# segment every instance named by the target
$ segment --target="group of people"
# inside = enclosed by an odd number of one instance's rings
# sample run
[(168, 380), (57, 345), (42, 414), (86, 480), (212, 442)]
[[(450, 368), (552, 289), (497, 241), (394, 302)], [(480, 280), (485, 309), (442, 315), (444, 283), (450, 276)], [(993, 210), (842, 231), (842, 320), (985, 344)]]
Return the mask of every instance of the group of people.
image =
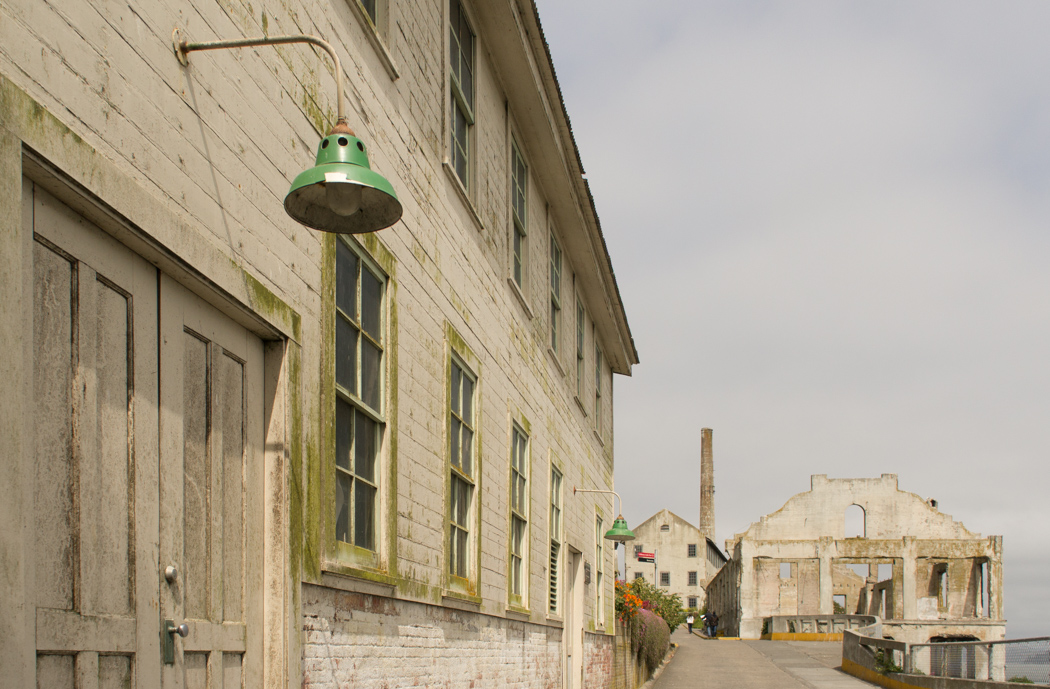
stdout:
[[(701, 617), (705, 627), (705, 634), (712, 638), (716, 636), (718, 621), (718, 615), (713, 611), (709, 611)], [(691, 612), (686, 619), (689, 632), (691, 635), (695, 619)]]

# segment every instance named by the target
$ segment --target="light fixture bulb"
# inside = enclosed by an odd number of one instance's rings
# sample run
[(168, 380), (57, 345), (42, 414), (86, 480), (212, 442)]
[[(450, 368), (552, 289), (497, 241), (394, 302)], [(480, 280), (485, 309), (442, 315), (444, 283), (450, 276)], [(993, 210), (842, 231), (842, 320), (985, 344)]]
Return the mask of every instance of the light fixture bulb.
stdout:
[(347, 217), (357, 213), (361, 207), (363, 188), (357, 184), (346, 182), (334, 182), (330, 181), (325, 184), (326, 192), (326, 203), (331, 210), (340, 216)]

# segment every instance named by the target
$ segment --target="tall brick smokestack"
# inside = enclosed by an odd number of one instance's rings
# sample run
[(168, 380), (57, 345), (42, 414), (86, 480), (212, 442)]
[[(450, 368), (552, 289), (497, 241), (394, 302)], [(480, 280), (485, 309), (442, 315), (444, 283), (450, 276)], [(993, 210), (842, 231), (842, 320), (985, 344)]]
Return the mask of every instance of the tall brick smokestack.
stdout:
[(700, 484), (700, 506), (699, 529), (700, 533), (714, 542), (715, 536), (714, 474), (713, 463), (712, 435), (713, 431), (709, 428), (702, 428), (701, 433), (701, 461)]

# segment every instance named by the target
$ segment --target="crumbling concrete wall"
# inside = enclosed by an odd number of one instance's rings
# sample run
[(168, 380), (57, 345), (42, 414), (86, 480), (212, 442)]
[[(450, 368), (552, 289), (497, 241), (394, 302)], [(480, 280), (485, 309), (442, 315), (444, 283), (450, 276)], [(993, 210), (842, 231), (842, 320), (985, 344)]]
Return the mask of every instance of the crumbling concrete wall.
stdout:
[[(829, 479), (823, 475), (813, 475), (811, 490), (794, 496), (778, 512), (765, 516), (726, 543), (735, 564), (723, 580), (715, 576), (723, 621), (746, 638), (759, 637), (764, 619), (772, 615), (833, 614), (837, 602), (845, 613), (882, 616), (887, 636), (919, 643), (935, 636), (970, 636), (983, 640), (1003, 639), (1006, 624), (1002, 617), (1002, 548), (1000, 535), (983, 538), (936, 509), (936, 503), (898, 489), (896, 475), (886, 474), (876, 479)], [(851, 508), (860, 515), (859, 535), (847, 537), (846, 512)], [(725, 590), (731, 576), (737, 576), (739, 589), (733, 597)]]

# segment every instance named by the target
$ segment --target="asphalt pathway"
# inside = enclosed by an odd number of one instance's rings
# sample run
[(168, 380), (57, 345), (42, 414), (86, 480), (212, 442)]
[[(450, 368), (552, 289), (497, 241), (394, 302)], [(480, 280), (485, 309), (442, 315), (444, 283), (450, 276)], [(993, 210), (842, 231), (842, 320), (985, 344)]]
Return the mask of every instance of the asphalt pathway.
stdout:
[(841, 643), (822, 642), (746, 641), (708, 640), (680, 628), (671, 638), (679, 647), (674, 657), (653, 685), (652, 689), (868, 689), (873, 685), (840, 671)]

